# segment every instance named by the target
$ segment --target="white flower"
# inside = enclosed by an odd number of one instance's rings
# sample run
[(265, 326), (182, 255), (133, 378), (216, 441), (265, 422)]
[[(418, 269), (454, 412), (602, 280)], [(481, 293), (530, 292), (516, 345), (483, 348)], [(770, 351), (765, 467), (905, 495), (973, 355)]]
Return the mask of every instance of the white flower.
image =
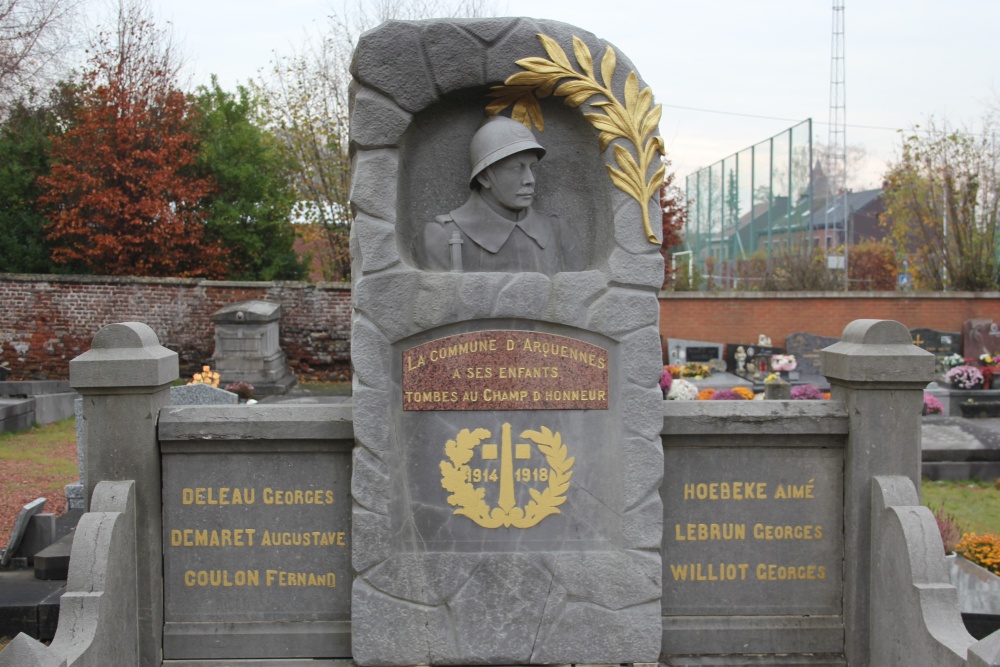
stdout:
[(698, 394), (698, 389), (692, 382), (682, 379), (675, 379), (667, 396), (668, 400), (697, 400)]

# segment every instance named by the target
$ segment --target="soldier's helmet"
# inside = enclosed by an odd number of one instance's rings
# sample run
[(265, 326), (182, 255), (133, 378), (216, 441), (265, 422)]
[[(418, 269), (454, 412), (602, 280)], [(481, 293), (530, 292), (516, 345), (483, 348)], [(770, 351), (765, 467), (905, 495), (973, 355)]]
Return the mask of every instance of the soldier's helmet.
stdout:
[(470, 175), (470, 187), (475, 187), (476, 176), (489, 166), (508, 156), (524, 151), (535, 151), (541, 160), (546, 151), (536, 140), (531, 130), (519, 122), (503, 116), (494, 116), (486, 121), (473, 136), (470, 145), (470, 161), (473, 166)]

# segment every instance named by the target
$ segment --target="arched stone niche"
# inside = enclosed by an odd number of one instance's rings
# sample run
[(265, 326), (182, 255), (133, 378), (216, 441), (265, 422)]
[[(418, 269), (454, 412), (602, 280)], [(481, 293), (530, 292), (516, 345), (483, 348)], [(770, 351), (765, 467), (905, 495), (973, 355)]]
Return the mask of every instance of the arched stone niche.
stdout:
[[(470, 164), (468, 147), (471, 137), (485, 117), (484, 109), (489, 87), (466, 89), (447, 96), (414, 115), (400, 142), (396, 220), (398, 252), (405, 263), (422, 269), (419, 247), (424, 225), (438, 215), (449, 212), (464, 203), (469, 195)], [(546, 155), (538, 165), (535, 209), (558, 215), (566, 224), (571, 236), (564, 252), (567, 271), (580, 271), (596, 268), (606, 259), (613, 240), (611, 233), (610, 184), (598, 146), (598, 133), (578, 110), (566, 106), (560, 100), (542, 99), (546, 130), (534, 133), (546, 150)]]

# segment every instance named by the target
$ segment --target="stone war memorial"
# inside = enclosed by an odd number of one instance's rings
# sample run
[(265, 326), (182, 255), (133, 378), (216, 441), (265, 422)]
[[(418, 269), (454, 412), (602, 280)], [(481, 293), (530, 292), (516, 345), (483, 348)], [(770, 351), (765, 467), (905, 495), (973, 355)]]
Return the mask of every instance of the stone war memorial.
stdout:
[[(819, 352), (814, 367), (832, 386), (829, 401), (664, 401), (657, 384), (662, 366), (657, 295), (663, 269), (656, 229), (662, 148), (657, 132), (660, 108), (623, 51), (585, 30), (559, 22), (521, 18), (389, 22), (361, 36), (352, 65), (353, 396), (343, 404), (171, 405), (179, 360), (143, 322), (108, 324), (70, 365), (70, 385), (80, 393), (86, 510), (76, 531), (55, 639), (47, 646), (21, 633), (0, 654), (0, 667), (314, 667), (452, 665), (606, 665), (842, 667), (1000, 667), (1000, 633), (977, 641), (964, 629), (933, 514), (919, 503), (922, 395), (936, 362), (898, 321), (858, 319)], [(269, 334), (236, 328), (228, 349), (241, 354)], [(259, 310), (262, 325), (277, 326), (277, 310)]]

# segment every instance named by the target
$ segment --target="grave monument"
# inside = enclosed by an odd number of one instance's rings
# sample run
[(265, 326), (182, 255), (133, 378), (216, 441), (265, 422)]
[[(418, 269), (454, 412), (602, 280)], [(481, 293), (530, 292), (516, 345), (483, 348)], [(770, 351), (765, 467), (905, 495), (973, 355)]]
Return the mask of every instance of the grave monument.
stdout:
[(662, 279), (662, 260), (650, 220), (657, 220), (662, 144), (656, 132), (660, 109), (623, 53), (587, 32), (552, 20), (495, 19), (386, 24), (362, 37), (355, 52), (352, 114), (354, 323), (352, 333), (354, 412), (352, 658), (360, 665), (584, 663), (657, 662), (660, 649), (662, 471), (657, 290)]

